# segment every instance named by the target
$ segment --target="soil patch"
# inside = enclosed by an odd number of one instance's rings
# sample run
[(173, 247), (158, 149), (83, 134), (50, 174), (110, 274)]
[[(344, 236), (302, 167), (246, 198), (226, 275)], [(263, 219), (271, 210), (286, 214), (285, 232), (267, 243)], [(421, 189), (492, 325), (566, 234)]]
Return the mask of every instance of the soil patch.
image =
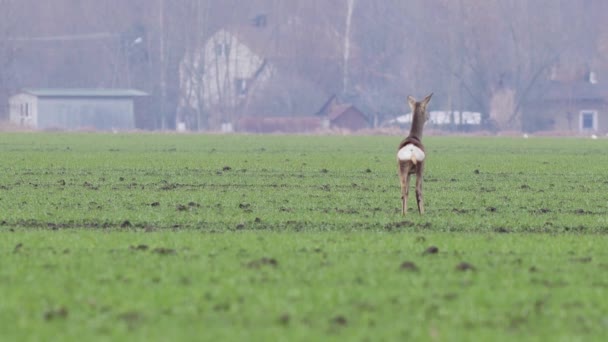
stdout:
[(466, 262), (461, 262), (456, 266), (456, 270), (461, 271), (474, 271), (475, 269), (476, 268), (472, 265)]
[(429, 246), (423, 253), (423, 255), (437, 254), (439, 251), (438, 247), (434, 246)]
[(276, 267), (278, 266), (278, 262), (277, 260), (273, 258), (263, 257), (263, 258), (249, 262), (246, 266), (253, 269), (258, 269), (264, 266)]
[(414, 263), (410, 261), (405, 261), (400, 265), (400, 269), (402, 270), (413, 271), (417, 271), (419, 270), (415, 263)]

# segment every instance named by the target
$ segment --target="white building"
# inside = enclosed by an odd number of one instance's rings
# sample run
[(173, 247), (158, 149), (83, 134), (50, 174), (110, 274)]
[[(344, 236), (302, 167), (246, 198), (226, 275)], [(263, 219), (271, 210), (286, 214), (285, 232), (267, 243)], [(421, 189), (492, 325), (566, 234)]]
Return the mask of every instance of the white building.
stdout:
[[(226, 119), (233, 120), (238, 110), (256, 90), (262, 87), (269, 79), (273, 73), (272, 68), (262, 54), (255, 51), (250, 46), (251, 37), (258, 38), (257, 46), (264, 46), (264, 39), (260, 39), (261, 33), (255, 32), (256, 28), (247, 28), (239, 30), (221, 29), (211, 36), (200, 50), (187, 53), (180, 65), (180, 77), (181, 95), (178, 112), (191, 114), (205, 112), (210, 116), (209, 121), (213, 128), (218, 128)], [(187, 115), (178, 115), (178, 126), (187, 126)], [(251, 30), (247, 39), (244, 37)]]
[(9, 108), (10, 122), (19, 127), (35, 129), (65, 129), (126, 130), (135, 128), (134, 103), (134, 98), (148, 95), (146, 93), (132, 89), (64, 89), (50, 88), (48, 89), (24, 89), (19, 93), (9, 98)]
[[(433, 125), (442, 126), (447, 126), (452, 124), (459, 125), (472, 125), (477, 126), (481, 125), (482, 116), (480, 112), (461, 111), (430, 111), (428, 123)], [(386, 122), (383, 126), (408, 125), (412, 122), (412, 114), (409, 113), (393, 119)]]

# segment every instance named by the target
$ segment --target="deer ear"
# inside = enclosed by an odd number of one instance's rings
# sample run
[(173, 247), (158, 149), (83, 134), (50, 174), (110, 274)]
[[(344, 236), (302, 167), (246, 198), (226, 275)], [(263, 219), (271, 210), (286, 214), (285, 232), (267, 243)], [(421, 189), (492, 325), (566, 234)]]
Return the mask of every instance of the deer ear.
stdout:
[(426, 107), (430, 100), (433, 94), (434, 93), (431, 93), (425, 97), (422, 102), (421, 102), (424, 107)]
[(411, 96), (409, 96), (407, 97), (408, 103), (412, 111), (414, 111), (415, 110), (415, 106), (416, 102), (415, 98)]

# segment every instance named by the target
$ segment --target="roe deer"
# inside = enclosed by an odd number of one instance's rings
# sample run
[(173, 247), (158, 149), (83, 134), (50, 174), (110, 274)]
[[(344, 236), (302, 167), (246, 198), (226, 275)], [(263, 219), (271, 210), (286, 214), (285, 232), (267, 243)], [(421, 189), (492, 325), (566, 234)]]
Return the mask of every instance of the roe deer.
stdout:
[(421, 141), (422, 137), (423, 126), (429, 117), (426, 108), (433, 94), (431, 93), (418, 103), (412, 96), (408, 96), (408, 102), (412, 112), (412, 119), (410, 133), (399, 145), (397, 154), (399, 177), (400, 177), (402, 198), (402, 215), (407, 214), (407, 202), (409, 191), (409, 183), (411, 174), (416, 174), (416, 196), (419, 213), (424, 215), (424, 206), (422, 190), (422, 184), (426, 155), (424, 147)]

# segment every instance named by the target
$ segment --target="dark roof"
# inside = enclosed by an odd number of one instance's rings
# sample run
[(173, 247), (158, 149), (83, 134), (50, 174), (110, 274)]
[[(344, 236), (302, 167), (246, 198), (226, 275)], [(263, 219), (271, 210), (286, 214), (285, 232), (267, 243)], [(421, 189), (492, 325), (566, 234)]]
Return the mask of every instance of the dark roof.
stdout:
[(321, 107), (315, 114), (315, 115), (319, 116), (323, 116), (327, 114), (328, 114), (331, 109), (331, 108), (337, 100), (337, 95), (333, 94), (325, 101)]
[(279, 56), (278, 48), (276, 42), (276, 37), (277, 31), (272, 27), (265, 27), (261, 28), (250, 25), (239, 25), (224, 28), (217, 31), (214, 35), (220, 33), (227, 33), (237, 38), (238, 42), (245, 45), (253, 51), (257, 55), (262, 58), (269, 58)]
[(121, 89), (87, 88), (24, 88), (22, 92), (40, 97), (130, 97), (149, 96), (145, 92), (133, 89)]
[(608, 100), (608, 84), (600, 82), (594, 84), (587, 81), (580, 80), (582, 81), (567, 82), (553, 81), (539, 85), (538, 89), (529, 99), (533, 101), (537, 100), (564, 101), (597, 100)]
[(365, 114), (363, 113), (353, 105), (351, 104), (341, 104), (333, 107), (329, 113), (328, 118), (332, 121), (336, 120), (339, 117), (350, 109), (352, 109), (360, 113), (365, 118)]

